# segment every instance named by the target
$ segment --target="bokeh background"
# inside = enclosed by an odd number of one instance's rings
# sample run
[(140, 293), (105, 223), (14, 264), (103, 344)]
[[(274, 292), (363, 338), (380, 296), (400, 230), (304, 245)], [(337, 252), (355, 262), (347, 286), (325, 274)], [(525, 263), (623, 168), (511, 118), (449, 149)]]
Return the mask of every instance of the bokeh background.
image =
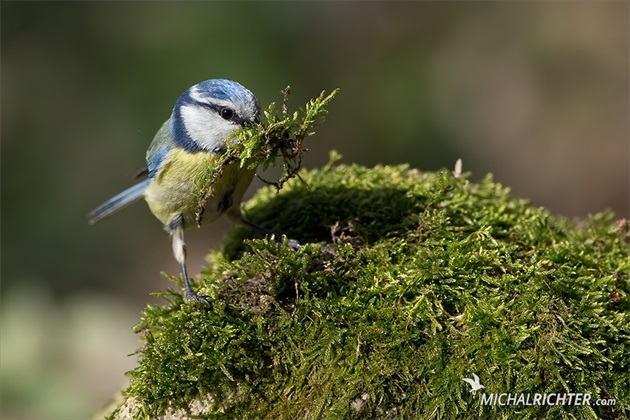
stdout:
[[(407, 163), (424, 171), (452, 167), (458, 157), (476, 181), (489, 172), (516, 194), (559, 215), (577, 219), (610, 208), (620, 217), (629, 217), (629, 2), (611, 1), (561, 2), (5, 2), (1, 4), (2, 159), (1, 406), (0, 417), (16, 419), (82, 419), (97, 411), (126, 381), (124, 373), (135, 365), (132, 354), (141, 344), (132, 331), (145, 304), (161, 302), (148, 294), (173, 285), (160, 272), (178, 273), (166, 235), (142, 202), (95, 226), (87, 226), (85, 213), (132, 183), (131, 176), (143, 165), (146, 148), (180, 94), (188, 87), (207, 78), (224, 77), (238, 81), (256, 93), (263, 106), (280, 98), (279, 91), (289, 83), (292, 87), (291, 104), (298, 107), (324, 89), (342, 88), (330, 109), (329, 119), (308, 142), (307, 168), (324, 165), (332, 148), (342, 153), (345, 161), (366, 165)], [(218, 246), (230, 223), (223, 221), (188, 234), (190, 273), (200, 271), (208, 248)], [(261, 186), (254, 182), (248, 195)]]

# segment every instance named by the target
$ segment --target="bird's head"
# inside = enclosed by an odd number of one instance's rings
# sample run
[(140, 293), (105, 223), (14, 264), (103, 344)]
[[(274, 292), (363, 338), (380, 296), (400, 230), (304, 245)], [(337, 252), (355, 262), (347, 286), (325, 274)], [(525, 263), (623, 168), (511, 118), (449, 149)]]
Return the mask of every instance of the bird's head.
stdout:
[(176, 144), (181, 147), (193, 153), (201, 151), (212, 151), (221, 154), (225, 149), (225, 142), (227, 138), (235, 129), (243, 127), (247, 124), (258, 124), (260, 110), (257, 99), (252, 92), (236, 82), (224, 79), (210, 79), (193, 86), (183, 93), (175, 104), (171, 118), (171, 133)]

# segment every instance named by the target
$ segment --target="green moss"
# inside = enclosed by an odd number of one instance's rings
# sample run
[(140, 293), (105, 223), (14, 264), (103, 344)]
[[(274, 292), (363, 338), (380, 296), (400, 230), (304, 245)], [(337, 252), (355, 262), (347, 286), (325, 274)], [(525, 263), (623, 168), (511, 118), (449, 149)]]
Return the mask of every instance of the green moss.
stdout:
[(266, 121), (257, 125), (248, 125), (241, 129), (235, 130), (226, 142), (227, 150), (215, 160), (209, 163), (206, 175), (199, 189), (200, 200), (196, 213), (197, 224), (201, 226), (207, 202), (214, 194), (216, 190), (211, 187), (220, 180), (227, 167), (232, 164), (237, 164), (242, 168), (254, 170), (260, 167), (264, 169), (282, 163), (282, 174), (277, 181), (270, 181), (260, 178), (264, 182), (275, 187), (279, 191), (288, 180), (297, 176), (302, 165), (302, 156), (306, 149), (303, 146), (304, 140), (315, 133), (315, 128), (323, 122), (328, 112), (327, 107), (339, 91), (338, 87), (329, 94), (323, 90), (318, 97), (308, 101), (304, 108), (298, 111), (289, 112), (287, 103), (290, 92), (290, 85), (282, 91), (283, 97), (281, 111), (277, 110), (275, 103), (271, 103), (263, 112)]
[[(585, 222), (572, 223), (513, 197), (489, 176), (477, 184), (446, 171), (424, 173), (404, 165), (368, 167), (330, 164), (322, 169), (299, 173), (307, 185), (292, 178), (278, 194), (272, 186), (262, 189), (244, 208), (249, 218), (304, 244), (296, 251), (271, 239), (249, 239), (257, 234), (243, 227), (233, 228), (221, 250), (209, 253), (210, 267), (197, 278), (197, 287), (210, 298), (211, 307), (185, 302), (179, 291), (165, 293), (168, 304), (147, 307), (139, 328), (145, 339), (137, 368), (130, 372), (131, 385), (123, 392), (134, 417), (149, 418), (179, 408), (203, 418), (596, 418), (628, 418), (630, 414), (630, 265), (627, 221), (616, 222), (610, 213), (597, 214)], [(616, 406), (481, 406), (481, 393), (472, 394), (462, 378), (478, 374), (486, 392), (535, 393), (592, 392), (592, 398), (616, 398)], [(124, 417), (122, 409), (113, 414)]]

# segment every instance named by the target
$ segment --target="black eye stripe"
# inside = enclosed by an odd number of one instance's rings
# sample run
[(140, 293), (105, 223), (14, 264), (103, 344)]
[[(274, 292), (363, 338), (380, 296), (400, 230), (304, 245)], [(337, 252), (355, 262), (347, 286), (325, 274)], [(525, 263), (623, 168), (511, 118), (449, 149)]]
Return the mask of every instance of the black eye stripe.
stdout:
[(222, 109), (223, 109), (227, 108), (232, 109), (228, 107), (227, 106), (209, 103), (202, 102), (198, 102), (199, 105), (212, 110), (220, 114)]
[(211, 103), (201, 102), (197, 102), (199, 105), (212, 110), (222, 117), (221, 112), (225, 108), (232, 110), (233, 114), (231, 118), (225, 120), (230, 121), (235, 123), (243, 127), (246, 120), (240, 116), (238, 114), (234, 109), (228, 106)]
[[(243, 121), (238, 115), (234, 109), (227, 106), (209, 103), (202, 102), (198, 102), (198, 104), (204, 107), (212, 110), (224, 119), (236, 122), (240, 124)], [(230, 118), (225, 118), (221, 111), (230, 110), (232, 114)]]

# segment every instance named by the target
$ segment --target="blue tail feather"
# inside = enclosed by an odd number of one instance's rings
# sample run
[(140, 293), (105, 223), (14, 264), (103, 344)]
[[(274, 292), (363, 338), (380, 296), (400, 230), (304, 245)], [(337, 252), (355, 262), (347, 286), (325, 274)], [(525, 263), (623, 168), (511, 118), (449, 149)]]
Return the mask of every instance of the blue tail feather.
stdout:
[(89, 224), (93, 224), (106, 217), (122, 209), (142, 197), (151, 179), (148, 179), (131, 187), (110, 199), (92, 211), (88, 215), (88, 220)]

